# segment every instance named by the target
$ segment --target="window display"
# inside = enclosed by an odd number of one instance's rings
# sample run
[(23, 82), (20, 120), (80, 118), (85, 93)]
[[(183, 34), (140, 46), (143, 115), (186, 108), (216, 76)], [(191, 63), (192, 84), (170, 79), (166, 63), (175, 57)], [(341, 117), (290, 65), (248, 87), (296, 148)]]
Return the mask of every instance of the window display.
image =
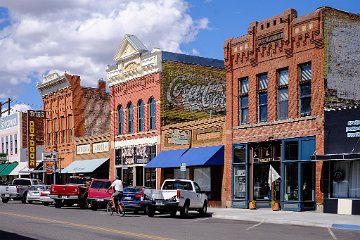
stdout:
[(236, 199), (245, 199), (246, 195), (246, 174), (245, 165), (241, 165), (243, 166), (234, 166), (234, 194), (233, 198)]
[(299, 200), (298, 197), (298, 164), (296, 163), (288, 163), (286, 164), (285, 165), (285, 193), (284, 198), (286, 201)]

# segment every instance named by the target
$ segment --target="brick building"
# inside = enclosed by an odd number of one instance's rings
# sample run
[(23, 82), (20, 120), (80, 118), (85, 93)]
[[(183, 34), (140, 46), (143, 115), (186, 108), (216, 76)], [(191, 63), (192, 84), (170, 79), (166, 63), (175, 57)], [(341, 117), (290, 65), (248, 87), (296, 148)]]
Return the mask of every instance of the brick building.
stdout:
[(80, 85), (80, 76), (72, 75), (66, 73), (61, 76), (57, 73), (53, 73), (43, 78), (43, 83), (36, 85), (43, 99), (43, 105), (46, 116), (44, 127), (44, 152), (57, 152), (59, 161), (56, 168), (64, 168), (74, 161), (75, 147), (75, 139), (79, 137), (89, 136), (108, 133), (110, 124), (109, 95), (106, 91), (106, 81), (98, 80), (98, 88), (84, 87)]
[[(247, 208), (249, 200), (257, 200), (257, 207), (268, 207), (271, 200), (281, 201), (282, 209), (289, 210), (313, 210), (322, 206), (324, 199), (329, 196), (324, 189), (324, 162), (311, 160), (311, 156), (328, 154), (324, 150), (324, 142), (327, 138), (324, 132), (324, 111), (329, 108), (353, 106), (359, 104), (360, 97), (359, 76), (356, 71), (360, 57), (356, 53), (359, 48), (359, 15), (344, 12), (326, 7), (322, 7), (305, 16), (298, 17), (296, 10), (290, 9), (279, 15), (262, 21), (250, 23), (247, 35), (227, 40), (224, 45), (224, 57), (227, 74), (227, 104), (225, 162), (226, 187), (223, 200), (224, 205), (236, 207)], [(281, 177), (275, 181), (269, 181), (270, 165), (274, 168)]]
[[(154, 165), (150, 168), (145, 166), (153, 161), (157, 153), (162, 152), (161, 137), (162, 127), (171, 124), (221, 116), (225, 115), (225, 74), (222, 61), (162, 51), (158, 49), (148, 50), (134, 35), (126, 35), (115, 56), (116, 65), (108, 67), (107, 71), (111, 97), (111, 143), (112, 153), (110, 165), (110, 177), (116, 175), (121, 176), (124, 182), (128, 184), (155, 186), (155, 179), (158, 189), (163, 181), (165, 172), (164, 168), (168, 168), (161, 165)], [(174, 158), (168, 158), (167, 162), (173, 162)]]

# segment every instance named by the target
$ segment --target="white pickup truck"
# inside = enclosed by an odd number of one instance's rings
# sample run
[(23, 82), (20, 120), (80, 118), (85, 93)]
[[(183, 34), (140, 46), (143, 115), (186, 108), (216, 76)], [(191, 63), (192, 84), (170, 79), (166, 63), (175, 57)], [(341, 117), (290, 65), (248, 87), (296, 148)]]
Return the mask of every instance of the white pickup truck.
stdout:
[(153, 190), (147, 193), (142, 204), (147, 211), (149, 217), (153, 217), (156, 211), (163, 213), (167, 212), (174, 217), (179, 210), (180, 212), (180, 216), (184, 218), (188, 217), (189, 210), (193, 210), (198, 211), (201, 216), (206, 216), (208, 203), (207, 195), (202, 191), (197, 183), (191, 180), (181, 179), (166, 179), (162, 185), (161, 190)]
[(25, 178), (17, 178), (13, 180), (12, 185), (6, 185), (0, 186), (0, 196), (3, 203), (7, 203), (10, 199), (16, 200), (20, 200), (23, 202), (21, 203), (26, 203), (26, 198), (27, 192), (30, 186), (35, 185), (39, 185), (43, 184), (41, 180), (37, 179)]

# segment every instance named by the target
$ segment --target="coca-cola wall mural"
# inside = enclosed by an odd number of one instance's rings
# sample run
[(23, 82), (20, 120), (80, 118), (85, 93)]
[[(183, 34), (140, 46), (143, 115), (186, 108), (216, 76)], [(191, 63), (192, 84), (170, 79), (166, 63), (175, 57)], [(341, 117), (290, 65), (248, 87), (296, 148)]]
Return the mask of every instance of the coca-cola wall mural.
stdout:
[(225, 115), (226, 94), (225, 74), (225, 70), (220, 68), (207, 67), (182, 64), (180, 63), (169, 62), (163, 64), (162, 89), (162, 119), (165, 124), (175, 123), (188, 120), (195, 120), (199, 119)]

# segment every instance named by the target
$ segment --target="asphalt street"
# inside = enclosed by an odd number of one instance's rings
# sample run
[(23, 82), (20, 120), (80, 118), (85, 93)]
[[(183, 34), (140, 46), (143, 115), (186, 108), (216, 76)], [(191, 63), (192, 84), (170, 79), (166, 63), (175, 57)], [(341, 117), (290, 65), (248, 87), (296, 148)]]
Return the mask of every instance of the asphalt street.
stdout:
[(207, 240), (230, 239), (269, 239), (286, 240), (309, 239), (316, 240), (329, 239), (338, 240), (342, 239), (347, 240), (356, 240), (360, 239), (360, 231), (336, 229), (332, 229), (320, 227), (288, 225), (284, 224), (275, 224), (242, 220), (233, 220), (213, 218), (211, 212), (206, 217), (200, 218), (195, 212), (187, 219), (181, 219), (178, 214), (174, 219), (167, 215), (158, 214), (153, 218), (140, 214), (128, 213), (123, 217), (109, 215), (103, 210), (93, 211), (88, 209), (82, 210), (76, 207), (56, 209), (52, 206), (43, 206), (39, 204), (22, 204), (19, 202), (12, 201), (6, 204), (0, 203), (0, 239), (25, 240), (39, 239), (53, 240), (74, 239), (79, 240), (98, 239), (102, 240), (109, 239), (156, 239), (160, 240), (171, 239)]

